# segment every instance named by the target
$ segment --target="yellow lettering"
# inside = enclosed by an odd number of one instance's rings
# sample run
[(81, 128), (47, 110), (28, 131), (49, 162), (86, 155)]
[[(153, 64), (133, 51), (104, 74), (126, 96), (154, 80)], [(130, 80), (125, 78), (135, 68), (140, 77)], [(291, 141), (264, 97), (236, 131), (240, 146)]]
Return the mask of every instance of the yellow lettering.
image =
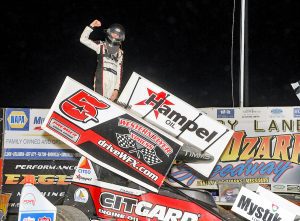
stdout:
[(223, 162), (234, 161), (238, 161), (239, 157), (240, 148), (242, 145), (242, 143), (243, 139), (246, 135), (245, 131), (236, 131), (233, 135), (230, 141), (224, 151), (222, 156), (221, 157), (221, 161)]
[(68, 185), (72, 182), (65, 182), (67, 177), (67, 175), (56, 175), (58, 178), (57, 185)]
[[(35, 175), (31, 174), (23, 174), (22, 176), (25, 178), (18, 184), (25, 184), (25, 182), (27, 179), (27, 177), (30, 177), (30, 180), (34, 180), (35, 182)], [(37, 182), (33, 183), (36, 184), (36, 183)]]
[(18, 184), (20, 177), (20, 175), (18, 174), (6, 174), (4, 175), (6, 178), (5, 184)]
[(255, 153), (255, 144), (257, 143), (258, 139), (258, 137), (246, 137), (244, 142), (244, 146), (243, 150), (244, 149), (240, 156), (240, 160), (247, 160), (254, 157)]
[(295, 138), (293, 152), (292, 151), (292, 156), (290, 161), (294, 163), (299, 164), (300, 162), (300, 134), (293, 134), (294, 138)]
[(273, 159), (282, 160), (288, 161), (289, 159), (289, 155), (288, 150), (291, 146), (291, 135), (279, 135), (281, 136), (277, 136), (276, 139), (277, 141), (274, 148), (274, 152)]
[(54, 184), (54, 179), (55, 175), (39, 175), (38, 179), (38, 183), (41, 184), (46, 185), (50, 185)]
[(255, 159), (271, 159), (271, 151), (272, 147), (271, 140), (272, 137), (271, 136), (267, 136), (265, 137), (260, 137), (261, 143), (260, 141), (260, 146), (258, 148), (257, 152), (255, 156)]

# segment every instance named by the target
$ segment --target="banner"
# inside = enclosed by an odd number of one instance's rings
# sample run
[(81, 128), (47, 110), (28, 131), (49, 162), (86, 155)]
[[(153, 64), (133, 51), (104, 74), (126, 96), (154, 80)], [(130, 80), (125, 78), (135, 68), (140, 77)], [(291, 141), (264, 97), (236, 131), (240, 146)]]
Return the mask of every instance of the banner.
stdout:
[(9, 203), (9, 213), (17, 213), (19, 206), (21, 190), (24, 184), (25, 180), (31, 177), (35, 180), (35, 185), (50, 202), (56, 205), (62, 204), (65, 195), (69, 184), (71, 183), (73, 175), (77, 167), (78, 161), (62, 161), (44, 160), (46, 161), (38, 160), (6, 160), (4, 165), (3, 184), (3, 192), (12, 194)]
[(3, 192), (11, 193), (8, 213), (17, 213), (19, 206), (21, 189), (24, 183), (24, 179), (29, 176), (35, 177), (36, 185), (51, 202), (57, 205), (61, 204), (68, 186), (75, 171), (78, 162), (81, 155), (61, 141), (41, 129), (41, 125), (50, 109), (13, 108), (6, 108), (4, 118), (4, 130), (3, 143), (4, 149), (3, 182)]
[(5, 108), (5, 126), (4, 137), (5, 159), (21, 159), (60, 160), (73, 160), (81, 156), (80, 155), (61, 141), (42, 130), (41, 126), (49, 110), (47, 109), (40, 109), (18, 108)]
[(120, 96), (118, 102), (122, 104), (132, 112), (136, 114), (152, 124), (162, 129), (183, 142), (198, 148), (214, 157), (215, 158), (211, 162), (203, 161), (203, 163), (188, 163), (187, 165), (197, 171), (205, 177), (209, 177), (213, 169), (231, 137), (234, 131), (224, 125), (209, 117), (204, 113), (188, 104), (167, 91), (158, 86), (134, 72), (131, 76)]
[(256, 190), (258, 185), (262, 185), (273, 192), (282, 193), (300, 193), (300, 176), (296, 175), (300, 173), (300, 107), (255, 107), (251, 108), (201, 108), (207, 115), (232, 128), (235, 132), (231, 140), (228, 144), (212, 173), (209, 180), (202, 180), (193, 173), (182, 168), (174, 168), (171, 174), (176, 177), (181, 181), (194, 188), (209, 188), (218, 189), (218, 184), (241, 184), (252, 190)]
[(182, 145), (182, 143), (160, 130), (139, 118), (129, 113), (124, 109), (72, 79), (67, 77), (58, 94), (42, 126), (44, 130), (61, 140), (92, 161), (144, 187), (157, 192), (159, 188), (162, 184), (176, 156)]
[(244, 217), (248, 220), (263, 221), (267, 220), (270, 221), (294, 221), (296, 216), (281, 206), (271, 199), (267, 199), (251, 191), (244, 187), (242, 187), (234, 204), (231, 210), (243, 217)]

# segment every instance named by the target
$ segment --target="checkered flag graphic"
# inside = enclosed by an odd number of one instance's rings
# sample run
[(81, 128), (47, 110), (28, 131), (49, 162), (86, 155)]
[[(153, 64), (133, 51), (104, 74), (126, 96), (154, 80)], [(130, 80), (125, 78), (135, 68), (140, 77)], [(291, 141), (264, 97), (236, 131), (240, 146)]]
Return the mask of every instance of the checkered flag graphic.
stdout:
[(299, 100), (300, 100), (300, 81), (293, 83), (291, 83), (292, 88), (293, 88), (295, 93)]
[(129, 134), (122, 134), (116, 133), (117, 141), (119, 146), (123, 148), (134, 148), (135, 146), (135, 141), (129, 137)]
[(152, 165), (157, 164), (162, 162), (162, 161), (156, 154), (155, 149), (150, 150), (146, 148), (145, 148), (137, 150), (142, 154), (142, 155), (144, 159), (148, 164), (148, 165)]

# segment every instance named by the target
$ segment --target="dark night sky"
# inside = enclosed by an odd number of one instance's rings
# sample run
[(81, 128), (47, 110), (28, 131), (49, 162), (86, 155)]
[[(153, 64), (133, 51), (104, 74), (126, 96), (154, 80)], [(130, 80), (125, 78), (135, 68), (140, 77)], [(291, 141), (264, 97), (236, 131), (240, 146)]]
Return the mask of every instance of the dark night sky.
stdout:
[[(91, 88), (96, 62), (96, 54), (78, 41), (83, 28), (96, 18), (101, 20), (104, 29), (114, 22), (122, 23), (126, 29), (126, 40), (123, 47), (125, 51), (123, 87), (133, 71), (137, 72), (195, 107), (232, 107), (231, 55), (231, 34), (233, 6), (233, 0), (211, 0), (137, 1), (67, 0), (21, 1), (9, 1), (7, 6), (1, 6), (1, 37), (0, 70), (1, 76), (0, 107), (17, 107), (50, 108), (60, 87), (67, 75)], [(300, 80), (300, 47), (299, 34), (300, 26), (300, 0), (249, 0), (249, 106), (292, 106), (300, 104), (289, 83)], [(233, 81), (234, 89), (235, 106), (238, 106), (239, 84), (239, 30), (240, 0), (236, 0), (236, 12), (235, 16)], [(97, 30), (90, 36), (94, 39), (104, 39), (101, 30)]]

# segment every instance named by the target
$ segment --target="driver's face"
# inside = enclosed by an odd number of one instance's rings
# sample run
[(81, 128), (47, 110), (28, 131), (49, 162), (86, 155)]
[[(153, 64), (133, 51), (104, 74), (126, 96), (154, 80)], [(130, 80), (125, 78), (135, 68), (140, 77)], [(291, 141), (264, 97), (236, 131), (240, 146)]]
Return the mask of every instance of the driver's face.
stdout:
[(119, 39), (120, 37), (120, 35), (116, 33), (111, 33), (111, 37), (115, 39)]

